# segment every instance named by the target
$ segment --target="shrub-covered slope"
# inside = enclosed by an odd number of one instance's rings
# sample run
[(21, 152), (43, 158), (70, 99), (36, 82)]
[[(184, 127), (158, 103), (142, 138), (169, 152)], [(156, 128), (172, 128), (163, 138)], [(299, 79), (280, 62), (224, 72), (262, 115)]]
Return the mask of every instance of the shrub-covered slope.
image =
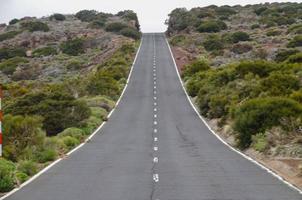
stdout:
[[(302, 147), (301, 143), (302, 133), (302, 39), (302, 3), (267, 3), (263, 4), (242, 6), (210, 6), (202, 8), (194, 8), (189, 11), (183, 8), (176, 9), (171, 12), (167, 21), (168, 27), (167, 34), (178, 65), (182, 72), (182, 76), (189, 94), (195, 101), (201, 114), (209, 119), (210, 123), (231, 143), (242, 149), (255, 150), (266, 156), (284, 158), (296, 158), (295, 163), (302, 157)], [(298, 170), (297, 164), (291, 166)], [(300, 176), (300, 172), (295, 171), (297, 176)], [(295, 161), (291, 160), (291, 165)]]
[(25, 181), (49, 163), (67, 152), (85, 140), (90, 133), (105, 120), (107, 115), (114, 106), (126, 82), (141, 35), (136, 14), (128, 10), (120, 12), (115, 15), (89, 10), (84, 10), (72, 15), (56, 14), (38, 19), (29, 17), (12, 20), (9, 25), (1, 28), (0, 33), (0, 78), (4, 93), (3, 109), (5, 114), (3, 121), (3, 157), (0, 161), (0, 192), (6, 192)]

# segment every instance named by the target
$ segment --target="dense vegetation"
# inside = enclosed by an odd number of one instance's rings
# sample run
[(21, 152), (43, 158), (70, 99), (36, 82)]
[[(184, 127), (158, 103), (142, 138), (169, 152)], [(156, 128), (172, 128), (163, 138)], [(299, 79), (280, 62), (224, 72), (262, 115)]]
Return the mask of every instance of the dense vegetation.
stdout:
[[(131, 11), (123, 11), (116, 15), (101, 13), (94, 11), (81, 11), (75, 15), (80, 21), (71, 16), (67, 16), (60, 14), (55, 14), (47, 18), (38, 19), (29, 17), (18, 20), (12, 20), (9, 26), (0, 32), (0, 76), (5, 98), (2, 103), (5, 114), (3, 121), (3, 156), (0, 160), (0, 193), (9, 191), (27, 180), (51, 162), (62, 156), (85, 140), (102, 122), (106, 120), (108, 114), (114, 106), (125, 84), (138, 44), (135, 40), (140, 39), (140, 34), (136, 14)], [(125, 25), (120, 32), (113, 33), (95, 30), (101, 28), (105, 29), (108, 24), (113, 23), (111, 17)], [(60, 31), (53, 33), (58, 30), (59, 26)]]
[[(217, 6), (199, 7), (188, 10), (184, 8), (175, 9), (169, 14), (167, 35), (170, 36), (170, 42), (173, 46), (176, 53), (176, 59), (179, 63), (188, 93), (194, 100), (203, 116), (207, 117), (223, 135), (235, 145), (242, 149), (252, 148), (267, 155), (276, 156), (302, 157), (301, 135), (302, 119), (302, 65), (301, 47), (302, 43), (302, 20), (302, 3), (266, 3), (254, 5), (240, 6)], [(187, 60), (187, 64), (182, 64), (181, 60)]]

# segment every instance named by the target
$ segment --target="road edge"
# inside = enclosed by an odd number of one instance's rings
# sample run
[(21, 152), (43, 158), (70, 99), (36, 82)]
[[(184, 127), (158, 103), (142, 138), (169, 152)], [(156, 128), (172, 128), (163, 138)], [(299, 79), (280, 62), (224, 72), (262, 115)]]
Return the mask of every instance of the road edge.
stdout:
[(233, 151), (237, 153), (254, 164), (255, 164), (261, 168), (266, 171), (270, 174), (278, 179), (282, 182), (302, 195), (302, 190), (301, 190), (293, 184), (292, 184), (286, 180), (278, 174), (272, 170), (267, 167), (263, 164), (255, 160), (251, 157), (238, 150), (229, 144), (213, 130), (203, 117), (201, 116), (196, 107), (192, 101), (186, 90), (184, 86), (184, 84), (180, 76), (179, 71), (172, 52), (170, 45), (166, 36), (164, 34), (165, 40), (166, 42), (170, 52), (174, 65), (177, 75), (181, 84), (183, 90), (186, 96), (192, 107), (198, 116), (201, 120), (215, 137), (219, 139), (222, 143), (228, 147)]
[[(65, 159), (66, 158), (58, 158), (58, 159), (54, 161), (40, 171), (25, 182), (20, 185), (19, 187), (15, 188), (11, 191), (5, 194), (4, 196), (0, 197), (0, 200), (3, 200), (10, 196), (24, 187), (36, 179), (51, 168), (61, 161)], [(143, 37), (142, 37), (134, 59), (125, 85), (121, 94), (119, 98), (116, 102), (113, 109), (111, 110), (107, 116), (108, 120), (119, 104), (129, 84), (135, 64), (139, 53), (143, 42)], [(71, 155), (73, 153), (78, 150), (90, 141), (102, 128), (107, 122), (108, 121), (103, 121), (101, 125), (87, 138), (86, 138), (84, 142), (83, 142), (73, 149), (69, 151), (66, 155), (67, 156)]]

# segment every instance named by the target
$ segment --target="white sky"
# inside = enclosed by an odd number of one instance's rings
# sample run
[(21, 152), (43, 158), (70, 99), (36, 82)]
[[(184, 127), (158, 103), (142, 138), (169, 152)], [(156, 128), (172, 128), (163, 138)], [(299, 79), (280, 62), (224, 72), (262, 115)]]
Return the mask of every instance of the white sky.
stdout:
[[(0, 23), (5, 23), (14, 18), (20, 18), (26, 16), (38, 16), (36, 17), (46, 16), (55, 13), (71, 14), (83, 9), (92, 9), (104, 12), (115, 13), (122, 10), (129, 9), (134, 10), (138, 15), (141, 26), (142, 32), (162, 32), (166, 30), (166, 27), (163, 22), (168, 18), (167, 16), (174, 8), (181, 7), (189, 8), (200, 6), (200, 7), (213, 4), (218, 5), (233, 5), (240, 4), (242, 5), (269, 2), (273, 1), (267, 0), (207, 0), (209, 1), (201, 0), (0, 0)], [(293, 2), (302, 2), (302, 0), (286, 0)], [(276, 0), (274, 2), (284, 2), (280, 0)]]

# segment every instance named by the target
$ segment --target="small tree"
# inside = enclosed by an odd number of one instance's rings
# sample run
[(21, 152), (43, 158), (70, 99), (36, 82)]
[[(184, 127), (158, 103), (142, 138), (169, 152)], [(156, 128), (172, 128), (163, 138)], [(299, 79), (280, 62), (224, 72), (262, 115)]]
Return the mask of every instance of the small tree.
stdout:
[(76, 38), (76, 39), (69, 40), (65, 42), (64, 42), (60, 45), (60, 49), (61, 49), (63, 53), (74, 56), (76, 56), (80, 54), (85, 53), (84, 44), (84, 40), (80, 38)]
[(50, 20), (64, 21), (66, 18), (63, 14), (59, 14), (58, 13), (54, 14), (50, 16)]

